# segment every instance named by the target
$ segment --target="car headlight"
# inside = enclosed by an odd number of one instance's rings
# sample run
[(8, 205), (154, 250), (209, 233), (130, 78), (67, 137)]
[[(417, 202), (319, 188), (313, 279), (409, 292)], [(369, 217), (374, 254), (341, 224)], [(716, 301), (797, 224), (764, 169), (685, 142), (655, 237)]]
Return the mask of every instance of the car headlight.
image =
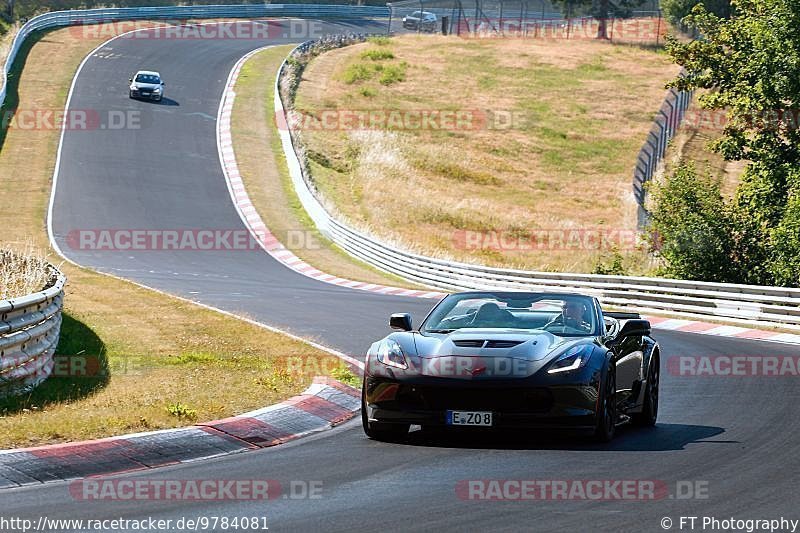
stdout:
[(407, 369), (408, 365), (400, 345), (395, 341), (391, 339), (385, 339), (380, 342), (376, 352), (377, 360), (385, 365), (398, 368)]
[(590, 345), (579, 345), (568, 350), (553, 362), (548, 370), (548, 374), (554, 374), (578, 370), (584, 367), (590, 358), (592, 353), (593, 347)]
[(152, 91), (155, 93), (159, 93), (161, 92), (161, 88), (156, 88)]

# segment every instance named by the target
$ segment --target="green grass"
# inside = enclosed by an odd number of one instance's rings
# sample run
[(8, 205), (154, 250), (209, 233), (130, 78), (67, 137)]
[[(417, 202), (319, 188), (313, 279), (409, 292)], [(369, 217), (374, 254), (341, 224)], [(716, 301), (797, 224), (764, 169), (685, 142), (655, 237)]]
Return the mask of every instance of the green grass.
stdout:
[(406, 73), (407, 63), (401, 63), (396, 65), (387, 65), (382, 71), (379, 81), (382, 85), (391, 85), (395, 83), (401, 82), (406, 79)]
[(342, 365), (338, 367), (333, 369), (332, 369), (330, 373), (333, 378), (338, 380), (355, 388), (360, 388), (361, 384), (361, 378), (354, 374), (346, 365)]
[(368, 59), (374, 61), (378, 61), (394, 59), (394, 55), (391, 51), (382, 49), (374, 49), (363, 52), (360, 56), (364, 59)]
[(372, 36), (367, 39), (368, 42), (380, 46), (389, 46), (392, 42), (392, 38), (385, 36)]
[(361, 63), (354, 63), (347, 67), (343, 75), (343, 81), (348, 84), (352, 84), (371, 79), (375, 73), (375, 69), (369, 67), (371, 66)]

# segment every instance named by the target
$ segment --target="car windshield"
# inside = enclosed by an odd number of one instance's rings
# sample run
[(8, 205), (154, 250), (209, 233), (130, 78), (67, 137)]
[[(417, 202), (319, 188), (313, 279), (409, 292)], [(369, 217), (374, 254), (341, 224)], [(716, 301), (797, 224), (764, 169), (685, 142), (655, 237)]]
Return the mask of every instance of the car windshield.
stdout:
[(161, 79), (157, 76), (149, 74), (138, 74), (135, 79), (136, 82), (150, 84), (159, 84)]
[(420, 18), (422, 17), (423, 13), (420, 11), (416, 11), (411, 14), (411, 17)]
[(423, 324), (421, 330), (428, 333), (449, 333), (456, 330), (476, 328), (486, 328), (536, 330), (546, 331), (559, 336), (590, 336), (599, 334), (593, 299), (587, 296), (538, 293), (470, 293), (450, 295), (437, 306)]

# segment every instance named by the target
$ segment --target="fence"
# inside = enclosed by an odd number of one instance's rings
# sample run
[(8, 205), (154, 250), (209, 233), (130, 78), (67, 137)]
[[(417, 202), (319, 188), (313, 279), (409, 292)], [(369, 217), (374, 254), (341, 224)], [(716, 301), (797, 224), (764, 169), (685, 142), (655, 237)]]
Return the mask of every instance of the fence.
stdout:
[[(382, 270), (425, 285), (451, 290), (482, 290), (486, 289), (552, 291), (578, 291), (598, 297), (604, 304), (615, 307), (684, 318), (715, 319), (752, 326), (780, 326), (800, 331), (800, 289), (701, 282), (654, 278), (524, 271), (475, 265), (427, 257), (405, 251), (382, 242), (337, 220), (328, 213), (316, 195), (312, 181), (298, 155), (303, 149), (296, 145), (290, 130), (282, 127), (279, 132), (294, 188), (305, 210), (322, 233), (350, 254)], [(281, 79), (289, 72), (285, 60), (276, 79), (274, 107), (276, 116), (286, 118)], [(291, 53), (300, 56), (308, 49), (309, 44), (305, 43)]]
[(641, 229), (648, 223), (648, 214), (646, 208), (646, 183), (651, 180), (664, 156), (669, 141), (673, 138), (685, 115), (694, 93), (670, 89), (664, 101), (655, 118), (654, 124), (643, 146), (638, 154), (633, 179), (633, 187), (634, 195), (638, 205), (638, 224)]
[(0, 397), (27, 392), (49, 377), (53, 369), (54, 363), (53, 357), (59, 340), (64, 285), (66, 280), (63, 274), (52, 266), (52, 285), (44, 291), (18, 298), (0, 301)]
[(638, 10), (624, 9), (611, 3), (603, 16), (567, 1), (562, 7), (554, 5), (548, 0), (402, 0), (391, 4), (390, 33), (415, 32), (439, 32), (458, 35), (467, 38), (541, 38), (574, 40), (602, 38), (614, 42), (623, 42), (658, 45), (663, 41), (667, 28), (657, 3), (649, 2)]
[(384, 7), (310, 4), (250, 4), (238, 5), (155, 7), (93, 9), (51, 12), (32, 18), (22, 26), (12, 42), (3, 71), (2, 84), (0, 91), (0, 105), (5, 101), (7, 86), (7, 78), (16, 56), (25, 40), (32, 34), (42, 30), (73, 25), (103, 23), (122, 20), (173, 20), (235, 18), (296, 17), (327, 19), (366, 18), (389, 18), (389, 9)]

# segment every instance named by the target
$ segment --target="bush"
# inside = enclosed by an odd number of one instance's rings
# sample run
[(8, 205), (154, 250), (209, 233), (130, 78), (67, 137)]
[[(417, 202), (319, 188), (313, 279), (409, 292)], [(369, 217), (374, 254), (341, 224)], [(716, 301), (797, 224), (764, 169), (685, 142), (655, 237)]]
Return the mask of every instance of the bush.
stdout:
[(664, 274), (675, 278), (721, 282), (737, 282), (736, 265), (731, 265), (729, 253), (733, 247), (730, 209), (722, 197), (719, 181), (712, 178), (698, 176), (692, 164), (679, 166), (662, 184), (653, 188), (654, 207), (651, 214), (651, 229), (656, 238), (652, 244), (656, 252), (665, 261)]
[(772, 253), (769, 268), (770, 273), (777, 285), (791, 286), (796, 287), (800, 286), (800, 191), (796, 191), (790, 197), (781, 221), (771, 232)]

